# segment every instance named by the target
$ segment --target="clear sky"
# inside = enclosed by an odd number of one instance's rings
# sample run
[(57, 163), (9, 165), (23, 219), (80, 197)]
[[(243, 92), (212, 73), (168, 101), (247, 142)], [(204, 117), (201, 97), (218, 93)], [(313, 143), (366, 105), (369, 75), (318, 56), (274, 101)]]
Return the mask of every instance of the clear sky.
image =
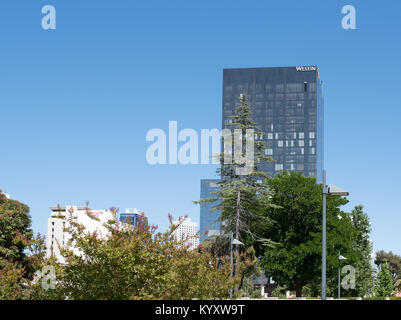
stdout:
[[(83, 205), (87, 199), (94, 209), (136, 207), (146, 212), (150, 221), (163, 229), (167, 226), (169, 211), (176, 217), (187, 214), (199, 222), (199, 207), (191, 203), (199, 198), (201, 178), (216, 178), (214, 165), (149, 165), (144, 155), (150, 143), (145, 141), (146, 132), (153, 128), (168, 129), (168, 120), (177, 120), (179, 129), (221, 128), (222, 68), (318, 65), (324, 85), (325, 109), (325, 161), (328, 183), (335, 183), (350, 192), (348, 211), (356, 204), (363, 204), (371, 219), (374, 249), (390, 250), (401, 255), (401, 186), (401, 132), (400, 128), (401, 110), (401, 5), (400, 1), (281, 0), (277, 1), (178, 0), (160, 1), (2, 0), (0, 4), (0, 188), (31, 207), (34, 231), (45, 233), (50, 205)], [(343, 30), (341, 8), (347, 4), (355, 5), (357, 17), (357, 30)], [(42, 30), (42, 5), (55, 5), (57, 22), (56, 30)]]

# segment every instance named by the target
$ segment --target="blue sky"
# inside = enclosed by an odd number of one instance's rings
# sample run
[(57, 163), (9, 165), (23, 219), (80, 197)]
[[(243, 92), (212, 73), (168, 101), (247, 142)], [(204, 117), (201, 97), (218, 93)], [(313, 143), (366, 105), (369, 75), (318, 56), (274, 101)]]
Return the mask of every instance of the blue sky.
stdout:
[[(0, 188), (31, 207), (34, 231), (45, 232), (50, 205), (82, 205), (88, 199), (94, 209), (136, 207), (145, 211), (150, 221), (165, 229), (168, 211), (177, 216), (186, 214), (199, 221), (199, 208), (191, 202), (199, 198), (200, 178), (215, 178), (215, 165), (167, 165), (151, 166), (146, 162), (145, 153), (150, 143), (145, 141), (146, 132), (153, 128), (168, 129), (168, 120), (177, 120), (179, 129), (221, 128), (222, 68), (317, 65), (324, 84), (325, 110), (325, 161), (328, 183), (334, 183), (350, 191), (348, 210), (358, 204), (363, 204), (371, 219), (374, 250), (392, 250), (401, 255), (400, 227), (401, 135), (400, 127), (401, 111), (400, 75), (401, 71), (401, 26), (399, 1), (282, 0), (278, 1), (190, 1), (186, 0), (154, 1), (3, 0), (0, 4), (0, 112), (0, 133), (2, 140), (0, 159)], [(41, 7), (48, 4), (54, 5), (57, 12), (57, 30), (44, 31), (41, 27)], [(355, 5), (357, 15), (357, 30), (344, 30), (341, 26), (341, 7), (347, 4)]]

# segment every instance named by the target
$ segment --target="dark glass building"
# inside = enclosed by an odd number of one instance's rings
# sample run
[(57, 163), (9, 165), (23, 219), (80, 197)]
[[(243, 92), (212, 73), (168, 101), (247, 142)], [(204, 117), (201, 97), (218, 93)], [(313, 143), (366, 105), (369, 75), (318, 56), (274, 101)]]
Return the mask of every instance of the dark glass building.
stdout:
[[(236, 108), (239, 104), (239, 97), (241, 93), (246, 93), (251, 109), (251, 116), (265, 134), (261, 138), (265, 143), (264, 155), (273, 157), (275, 162), (260, 164), (259, 169), (272, 176), (281, 170), (286, 171), (301, 172), (306, 176), (316, 177), (321, 183), (324, 158), (323, 113), (324, 109), (321, 82), (317, 66), (299, 66), (297, 67), (243, 68), (223, 70), (223, 85), (222, 128), (229, 128), (230, 116), (234, 114)], [(201, 233), (208, 229), (211, 221), (217, 221), (220, 212), (210, 211), (211, 204), (202, 204), (200, 214), (200, 227)], [(201, 198), (211, 197), (207, 181), (219, 181), (217, 180), (201, 180)]]
[[(211, 235), (216, 234), (220, 232), (221, 224), (218, 220), (220, 216), (220, 210), (211, 210), (217, 203), (208, 202), (206, 203), (200, 203), (200, 233), (201, 237), (200, 242), (204, 241), (206, 239)], [(201, 199), (216, 197), (212, 192), (218, 191), (218, 187), (217, 183), (221, 180), (217, 179), (201, 179)], [(205, 237), (205, 231), (208, 231), (208, 233)]]
[(132, 225), (135, 228), (138, 224), (139, 222), (143, 222), (146, 224), (147, 224), (147, 220), (145, 216), (144, 219), (141, 219), (141, 214), (138, 209), (126, 209), (126, 212), (120, 214), (120, 222), (128, 223)]
[(301, 66), (297, 67), (288, 67), (223, 69), (223, 128), (229, 128), (230, 116), (234, 114), (241, 92), (246, 94), (250, 105), (252, 118), (258, 123), (260, 129), (265, 133), (261, 138), (266, 143), (265, 155), (273, 158), (275, 162), (263, 164), (258, 168), (272, 176), (281, 170), (288, 171), (301, 172), (306, 176), (312, 176), (321, 181), (323, 166), (323, 111), (322, 82), (319, 77), (318, 67), (314, 66)]

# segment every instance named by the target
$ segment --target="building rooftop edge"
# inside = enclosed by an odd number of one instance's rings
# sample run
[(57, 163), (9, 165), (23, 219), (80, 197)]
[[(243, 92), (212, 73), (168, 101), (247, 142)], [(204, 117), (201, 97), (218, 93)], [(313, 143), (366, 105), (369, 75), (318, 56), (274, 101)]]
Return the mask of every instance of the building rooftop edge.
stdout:
[[(253, 69), (280, 69), (289, 68), (306, 67), (316, 67), (317, 70), (320, 68), (316, 65), (298, 65), (296, 66), (286, 66), (268, 67), (245, 67), (227, 68), (223, 68), (223, 70), (236, 70)], [(314, 71), (316, 70), (312, 70), (310, 71)]]

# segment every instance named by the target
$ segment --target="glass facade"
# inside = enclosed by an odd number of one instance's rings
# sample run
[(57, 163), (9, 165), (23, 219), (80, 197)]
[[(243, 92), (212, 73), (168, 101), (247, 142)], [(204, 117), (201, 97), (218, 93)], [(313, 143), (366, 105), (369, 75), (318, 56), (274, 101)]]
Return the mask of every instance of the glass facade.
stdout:
[(142, 221), (141, 216), (139, 213), (121, 213), (120, 216), (120, 222), (128, 223), (132, 225), (135, 228), (141, 220), (141, 222), (143, 221), (146, 225), (147, 223), (147, 221), (146, 216)]
[[(233, 69), (223, 69), (223, 75), (222, 128), (229, 128), (230, 116), (234, 114), (236, 108), (239, 104), (239, 97), (241, 93), (246, 93), (251, 109), (251, 116), (265, 135), (256, 138), (265, 141), (265, 155), (274, 158), (274, 162), (260, 164), (259, 169), (272, 176), (281, 170), (302, 173), (306, 176), (316, 177), (318, 182), (322, 182), (322, 174), (324, 162), (324, 106), (321, 82), (317, 66), (301, 66), (299, 67), (245, 68)], [(200, 206), (200, 230), (201, 236), (207, 230), (220, 230), (220, 222), (216, 223), (220, 215), (220, 211), (209, 211), (215, 204), (205, 203)], [(211, 193), (217, 189), (217, 180), (201, 180), (201, 199), (212, 197)]]
[[(208, 203), (200, 203), (200, 228), (201, 242), (208, 238), (207, 237), (220, 232), (221, 225), (219, 220), (220, 214), (220, 210), (211, 210), (217, 203), (206, 202)], [(201, 199), (216, 197), (212, 192), (218, 191), (218, 187), (217, 183), (221, 180), (217, 179), (201, 179)], [(207, 230), (208, 233), (205, 237), (204, 235)]]
[(310, 67), (288, 67), (229, 69), (223, 69), (223, 128), (229, 128), (230, 116), (234, 114), (241, 93), (246, 93), (251, 109), (251, 115), (265, 134), (259, 138), (265, 142), (266, 146), (264, 151), (266, 156), (271, 156), (276, 162), (261, 164), (260, 169), (272, 176), (281, 170), (297, 172), (301, 172), (306, 176), (314, 176), (320, 182), (323, 168), (323, 100), (320, 77), (316, 66)]

